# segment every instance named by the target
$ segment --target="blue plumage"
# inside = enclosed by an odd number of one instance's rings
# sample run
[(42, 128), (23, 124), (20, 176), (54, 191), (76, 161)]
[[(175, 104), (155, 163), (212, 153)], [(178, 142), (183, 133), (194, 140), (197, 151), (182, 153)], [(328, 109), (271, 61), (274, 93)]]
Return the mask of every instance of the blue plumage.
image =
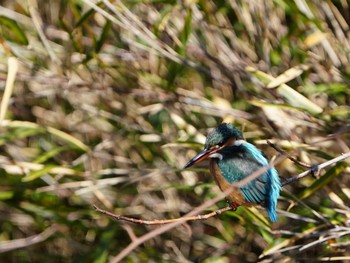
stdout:
[[(185, 168), (190, 166), (207, 158), (212, 158), (211, 165), (211, 170), (217, 183), (222, 190), (228, 189), (230, 184), (240, 181), (269, 163), (263, 153), (253, 145), (243, 140), (242, 133), (231, 124), (223, 123), (213, 130), (208, 136), (205, 145), (205, 149), (190, 161)], [(280, 194), (281, 186), (278, 174), (275, 168), (270, 168), (260, 176), (239, 189), (239, 193), (234, 193), (229, 196), (232, 201), (235, 205), (242, 205), (259, 204), (265, 207), (271, 221), (275, 223), (278, 219), (276, 212), (277, 200)]]
[[(231, 146), (223, 148), (219, 153), (222, 154), (223, 158), (215, 160), (218, 165), (223, 177), (230, 183), (236, 182), (240, 181), (262, 167), (268, 165), (268, 161), (264, 156), (260, 150), (259, 150), (253, 145), (247, 142), (243, 142), (240, 146)], [(278, 219), (276, 212), (277, 201), (280, 192), (281, 186), (278, 174), (275, 168), (271, 168), (260, 176), (239, 189), (240, 190), (245, 200), (249, 202), (263, 205), (265, 207), (272, 222), (276, 222)]]

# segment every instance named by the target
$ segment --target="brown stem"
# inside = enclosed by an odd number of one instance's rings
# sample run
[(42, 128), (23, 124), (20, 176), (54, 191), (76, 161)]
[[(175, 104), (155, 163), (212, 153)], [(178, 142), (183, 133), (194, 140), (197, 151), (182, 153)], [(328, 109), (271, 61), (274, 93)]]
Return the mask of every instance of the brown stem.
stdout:
[[(230, 210), (232, 211), (233, 207), (229, 204), (228, 206), (214, 211), (203, 215), (199, 215), (193, 216), (176, 218), (172, 219), (165, 219), (147, 220), (137, 219), (120, 215), (115, 214), (105, 210), (99, 208), (95, 205), (93, 205), (96, 211), (118, 220), (130, 222), (138, 224), (147, 225), (157, 225), (174, 223), (178, 221), (192, 221), (205, 220)], [(330, 165), (338, 162), (350, 157), (350, 152), (348, 152), (335, 158), (318, 165), (313, 166), (308, 170), (296, 176), (289, 178), (282, 182), (282, 186), (298, 180), (308, 175), (318, 171)], [(259, 175), (258, 171), (251, 175), (247, 178), (233, 184), (236, 184), (231, 187), (241, 187), (241, 185), (245, 185), (250, 177), (255, 174)], [(268, 166), (260, 168), (260, 175), (263, 170), (267, 170)], [(226, 195), (230, 193), (225, 191)]]
[(213, 217), (227, 211), (232, 210), (233, 209), (229, 206), (222, 208), (206, 214), (182, 218), (183, 217), (171, 219), (145, 220), (133, 218), (115, 214), (105, 210), (99, 208), (95, 205), (93, 205), (94, 209), (99, 212), (115, 219), (118, 220), (130, 222), (138, 224), (147, 225), (156, 225), (167, 224), (175, 222), (181, 220), (188, 221), (192, 221), (205, 220), (211, 217)]
[(285, 156), (292, 161), (297, 164), (305, 168), (311, 169), (312, 167), (312, 166), (303, 162), (299, 161), (295, 158), (291, 156), (291, 155), (287, 153), (276, 145), (271, 142), (267, 140), (267, 144), (271, 147), (273, 148), (278, 152)]

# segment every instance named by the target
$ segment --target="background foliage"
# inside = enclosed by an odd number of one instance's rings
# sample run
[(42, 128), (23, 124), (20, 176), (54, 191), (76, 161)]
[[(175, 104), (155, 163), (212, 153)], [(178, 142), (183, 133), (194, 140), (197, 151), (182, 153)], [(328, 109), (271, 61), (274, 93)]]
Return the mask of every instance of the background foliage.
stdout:
[[(267, 138), (306, 163), (317, 164), (349, 151), (350, 110), (349, 67), (350, 35), (349, 30), (350, 14), (348, 1), (263, 0), (253, 1), (111, 1), (73, 0), (69, 1), (19, 0), (5, 0), (0, 7), (0, 79), (2, 94), (1, 110), (0, 159), (0, 258), (3, 262), (105, 262), (113, 258), (135, 238), (156, 228), (116, 222), (94, 211), (92, 204), (120, 214), (146, 219), (173, 218), (181, 216), (220, 192), (205, 167), (182, 171), (183, 165), (200, 150), (208, 129), (228, 120), (244, 130), (246, 138), (272, 157), (276, 152), (265, 145)], [(279, 202), (279, 221), (271, 226), (262, 208), (242, 208), (205, 221), (184, 224), (143, 244), (128, 255), (126, 262), (257, 262), (350, 260), (350, 182), (348, 162), (340, 162), (333, 167), (285, 187)], [(277, 166), (282, 178), (287, 178), (304, 170), (287, 160)], [(18, 66), (12, 93), (9, 78), (10, 71), (16, 71), (16, 62)], [(209, 211), (226, 204), (222, 201)]]

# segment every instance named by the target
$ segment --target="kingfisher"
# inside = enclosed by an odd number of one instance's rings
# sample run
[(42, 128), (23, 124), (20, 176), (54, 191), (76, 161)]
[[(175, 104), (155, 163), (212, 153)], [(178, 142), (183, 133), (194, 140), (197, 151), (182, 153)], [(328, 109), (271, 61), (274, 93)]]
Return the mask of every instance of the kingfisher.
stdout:
[[(261, 168), (270, 164), (263, 153), (252, 144), (244, 140), (242, 133), (230, 123), (222, 123), (208, 134), (203, 150), (187, 163), (183, 168), (187, 168), (204, 160), (210, 157), (210, 171), (220, 189), (224, 192), (228, 189), (232, 189), (231, 184), (242, 180)], [(240, 206), (247, 206), (260, 205), (266, 208), (269, 217), (272, 222), (276, 222), (278, 218), (276, 211), (277, 204), (277, 200), (280, 194), (281, 185), (278, 173), (275, 168), (271, 167), (261, 175), (240, 188), (233, 190), (227, 197), (231, 206), (235, 210)]]

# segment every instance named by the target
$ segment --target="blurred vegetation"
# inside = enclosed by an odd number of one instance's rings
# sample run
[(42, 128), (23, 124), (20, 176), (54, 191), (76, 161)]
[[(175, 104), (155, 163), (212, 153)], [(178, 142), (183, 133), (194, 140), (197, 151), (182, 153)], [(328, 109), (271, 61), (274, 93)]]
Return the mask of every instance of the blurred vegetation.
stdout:
[[(349, 151), (350, 139), (350, 63), (349, 2), (344, 0), (334, 1), (303, 0), (213, 1), (157, 1), (27, 0), (3, 0), (0, 9), (0, 78), (2, 98), (1, 102), (0, 167), (0, 262), (108, 262), (136, 237), (157, 228), (116, 222), (94, 211), (92, 204), (119, 214), (145, 219), (176, 218), (220, 193), (205, 166), (186, 171), (181, 168), (199, 150), (209, 129), (224, 121), (230, 121), (245, 132), (245, 136), (271, 157), (277, 153), (265, 144), (267, 138), (306, 163), (318, 164)], [(283, 262), (350, 261), (350, 176), (349, 160), (345, 160), (313, 177), (308, 177), (285, 187), (279, 202), (279, 222), (270, 226), (263, 208), (243, 208), (203, 221), (184, 224), (143, 244), (128, 255), (126, 262)], [(288, 178), (304, 170), (287, 160), (277, 166), (282, 178)], [(224, 200), (207, 211), (225, 206)], [(14, 72), (14, 86), (9, 79), (10, 72)]]

